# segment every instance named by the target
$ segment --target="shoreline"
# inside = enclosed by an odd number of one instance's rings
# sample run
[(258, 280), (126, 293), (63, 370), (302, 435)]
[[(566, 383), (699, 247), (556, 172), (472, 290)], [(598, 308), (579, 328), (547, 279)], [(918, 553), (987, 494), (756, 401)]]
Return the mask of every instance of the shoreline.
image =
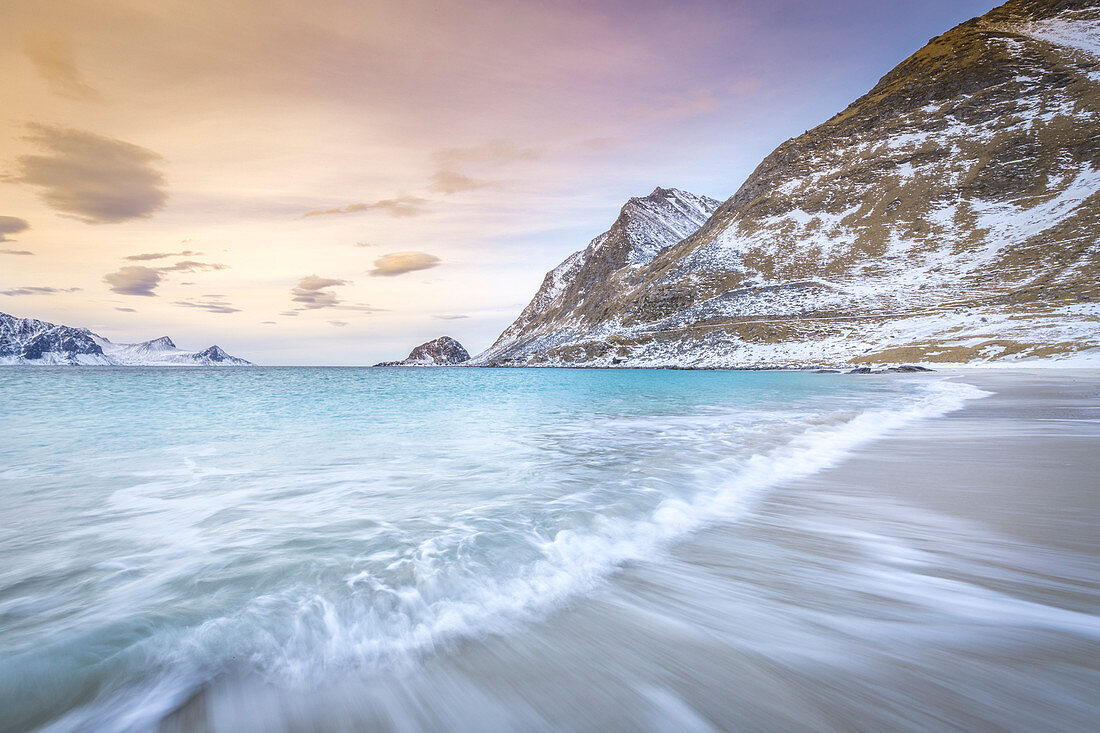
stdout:
[[(1094, 476), (1100, 476), (1100, 369), (1013, 368), (1007, 369), (956, 367), (935, 373), (941, 377), (973, 386), (990, 393), (987, 397), (967, 400), (961, 408), (940, 416), (922, 419), (902, 429), (855, 448), (841, 463), (791, 484), (789, 488), (814, 486), (816, 490), (855, 485), (874, 486), (890, 475), (896, 489), (927, 502), (959, 509), (963, 508), (950, 503), (948, 484), (963, 492), (982, 492), (985, 496), (1010, 491), (1017, 500), (1029, 494), (1035, 509), (1050, 507), (1054, 489), (1072, 484), (1076, 490), (1071, 499), (1087, 502), (1087, 513), (1100, 516), (1100, 490), (1084, 491), (1095, 488)], [(975, 521), (989, 520), (1007, 527), (998, 504), (979, 506), (958, 512)], [(921, 466), (922, 471), (897, 471), (899, 461)], [(1100, 541), (1092, 538), (1090, 550), (1100, 551)]]
[(807, 476), (778, 483), (753, 500), (744, 514), (695, 529), (660, 556), (628, 562), (600, 587), (529, 626), (470, 638), (401, 672), (353, 673), (325, 688), (295, 693), (247, 680), (206, 688), (160, 722), (160, 730), (228, 730), (260, 709), (254, 730), (287, 719), (323, 729), (464, 729), (472, 719), (526, 729), (843, 730), (1082, 730), (1100, 713), (1095, 697), (1100, 643), (1100, 565), (1094, 528), (1100, 513), (1100, 450), (1100, 370), (957, 372), (934, 375), (991, 392), (941, 416), (920, 419), (856, 447), (837, 463)]

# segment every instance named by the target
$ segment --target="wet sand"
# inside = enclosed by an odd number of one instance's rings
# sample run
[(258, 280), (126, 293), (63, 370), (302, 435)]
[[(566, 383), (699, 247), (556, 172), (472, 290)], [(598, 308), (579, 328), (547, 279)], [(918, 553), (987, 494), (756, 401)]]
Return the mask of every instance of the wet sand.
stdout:
[[(1100, 388), (1100, 371), (964, 371), (953, 377), (995, 393), (943, 418), (925, 421), (863, 447), (835, 468), (766, 492), (740, 517), (696, 533), (661, 557), (627, 566), (609, 583), (548, 619), (444, 650), (412, 668), (348, 678), (333, 687), (293, 693), (248, 680), (223, 681), (195, 698), (161, 726), (166, 730), (696, 730), (823, 731), (942, 730), (1077, 731), (1093, 729), (1100, 717)], [(852, 379), (916, 378), (875, 375)]]

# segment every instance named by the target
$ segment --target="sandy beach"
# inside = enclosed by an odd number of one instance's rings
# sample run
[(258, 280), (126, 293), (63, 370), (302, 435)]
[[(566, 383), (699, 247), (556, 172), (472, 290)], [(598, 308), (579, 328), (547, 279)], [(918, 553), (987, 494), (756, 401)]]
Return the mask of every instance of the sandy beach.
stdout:
[[(812, 731), (951, 730), (1080, 731), (1092, 726), (1100, 713), (1100, 558), (1094, 526), (1100, 517), (1100, 375), (1095, 371), (965, 370), (951, 376), (993, 393), (943, 417), (920, 422), (862, 447), (836, 467), (768, 491), (737, 520), (709, 526), (674, 547), (670, 558), (630, 563), (603, 588), (530, 628), (529, 633), (502, 633), (444, 650), (416, 667), (356, 678), (305, 694), (290, 694), (247, 679), (214, 685), (164, 722), (163, 729), (279, 730), (717, 730)], [(855, 376), (851, 379), (944, 378), (944, 373), (925, 376)]]

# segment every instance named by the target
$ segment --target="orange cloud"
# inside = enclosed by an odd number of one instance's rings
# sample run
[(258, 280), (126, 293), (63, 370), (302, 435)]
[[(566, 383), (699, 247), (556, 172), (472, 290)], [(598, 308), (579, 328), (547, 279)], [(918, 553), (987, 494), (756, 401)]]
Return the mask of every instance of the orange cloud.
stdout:
[(149, 218), (167, 202), (163, 176), (156, 167), (163, 159), (152, 151), (123, 141), (73, 129), (30, 123), (28, 127), (34, 132), (26, 139), (46, 151), (46, 155), (25, 155), (17, 158), (22, 172), (13, 180), (40, 188), (40, 197), (50, 208), (90, 224), (115, 223), (133, 219)]
[(29, 223), (21, 218), (8, 216), (0, 216), (0, 242), (9, 241), (13, 241), (6, 237), (6, 235), (19, 233), (29, 228)]
[(441, 264), (441, 260), (436, 256), (421, 252), (401, 252), (384, 255), (374, 261), (375, 268), (368, 273), (373, 276), (385, 276), (389, 277), (401, 275), (410, 272), (432, 268)]
[(37, 32), (26, 35), (23, 51), (45, 79), (49, 82), (55, 93), (65, 97), (85, 101), (96, 100), (100, 98), (99, 92), (87, 83), (76, 66), (75, 56), (70, 39), (66, 36), (56, 32)]
[(431, 190), (445, 194), (451, 194), (480, 189), (497, 185), (496, 182), (472, 178), (463, 174), (447, 170), (442, 170), (435, 173), (432, 179)]
[(107, 274), (102, 279), (110, 286), (110, 290), (120, 294), (127, 295), (151, 297), (155, 296), (155, 290), (162, 278), (161, 274), (155, 269), (142, 266), (125, 266), (115, 272)]
[(531, 160), (541, 157), (544, 151), (538, 148), (520, 146), (514, 141), (503, 138), (497, 138), (475, 146), (449, 148), (437, 151), (433, 156), (437, 164), (444, 168), (471, 164), (480, 165), (493, 165), (497, 166), (521, 160)]
[(301, 215), (300, 219), (317, 216), (350, 214), (377, 210), (386, 212), (395, 217), (413, 217), (424, 213), (424, 205), (428, 202), (424, 199), (412, 196), (402, 196), (391, 199), (386, 199), (369, 203), (360, 203), (329, 209), (309, 211)]

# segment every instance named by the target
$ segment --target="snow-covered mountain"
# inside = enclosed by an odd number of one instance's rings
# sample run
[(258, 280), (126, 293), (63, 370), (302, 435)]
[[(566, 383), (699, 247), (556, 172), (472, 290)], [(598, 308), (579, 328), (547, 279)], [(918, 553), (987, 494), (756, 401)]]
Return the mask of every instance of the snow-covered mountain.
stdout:
[(697, 231), (719, 206), (719, 201), (672, 188), (656, 188), (649, 196), (631, 198), (622, 208), (618, 217), (609, 230), (592, 240), (586, 248), (575, 253), (547, 274), (540, 289), (518, 318), (497, 340), (490, 349), (474, 359), (475, 364), (523, 363), (549, 351), (559, 344), (585, 337), (603, 324), (605, 314), (604, 307), (614, 296), (613, 289), (620, 276), (635, 272), (654, 261), (663, 250)]
[(167, 336), (136, 344), (117, 344), (84, 328), (77, 328), (0, 313), (0, 365), (26, 364), (41, 365), (108, 365), (131, 366), (251, 366), (251, 362), (229, 355), (216, 345), (197, 352), (180, 350)]
[(551, 272), (530, 306), (475, 363), (505, 365), (737, 366), (918, 361), (984, 361), (1100, 352), (1100, 0), (1013, 0), (936, 38), (881, 79), (871, 91), (821, 125), (780, 145), (696, 232), (675, 237), (658, 227), (654, 239), (630, 243), (631, 257), (599, 245), (617, 226)]
[(406, 359), (401, 361), (385, 362), (379, 363), (374, 366), (451, 366), (463, 363), (469, 360), (470, 356), (466, 349), (456, 340), (448, 336), (443, 336), (415, 347)]

